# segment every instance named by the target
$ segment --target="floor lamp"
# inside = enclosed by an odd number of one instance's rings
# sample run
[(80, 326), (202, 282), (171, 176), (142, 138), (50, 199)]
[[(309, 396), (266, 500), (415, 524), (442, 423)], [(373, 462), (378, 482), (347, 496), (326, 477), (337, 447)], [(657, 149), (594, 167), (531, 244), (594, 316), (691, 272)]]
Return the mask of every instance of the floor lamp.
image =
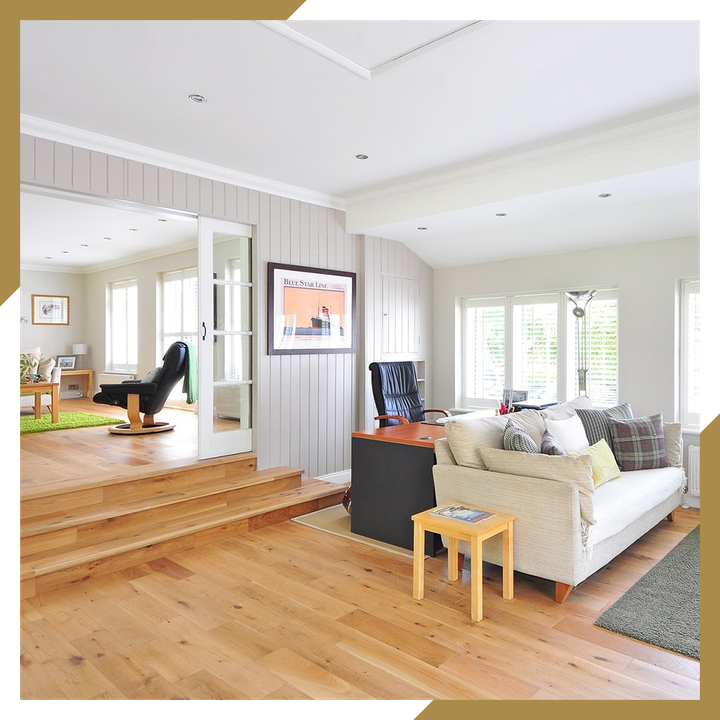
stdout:
[(577, 338), (576, 341), (576, 364), (578, 376), (578, 390), (580, 394), (587, 394), (587, 375), (588, 371), (587, 342), (586, 309), (589, 302), (597, 292), (596, 290), (587, 290), (583, 291), (570, 291), (566, 292), (567, 297), (572, 301), (575, 306), (572, 311), (576, 321)]

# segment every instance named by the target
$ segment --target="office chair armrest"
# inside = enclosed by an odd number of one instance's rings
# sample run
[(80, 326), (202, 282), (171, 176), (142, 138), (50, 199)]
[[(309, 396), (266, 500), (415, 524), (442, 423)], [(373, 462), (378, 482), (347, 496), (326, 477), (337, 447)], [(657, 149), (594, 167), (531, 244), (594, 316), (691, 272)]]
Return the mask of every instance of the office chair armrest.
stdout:
[(101, 392), (119, 395), (128, 395), (132, 394), (153, 395), (157, 394), (157, 384), (153, 383), (144, 383), (138, 381), (134, 382), (126, 382), (114, 384), (100, 384)]
[(424, 409), (424, 412), (427, 413), (431, 412), (440, 413), (447, 417), (451, 417), (451, 413), (445, 410), (435, 409)]
[(409, 424), (408, 419), (402, 416), (392, 415), (381, 415), (374, 418), (376, 420), (380, 420), (391, 419), (401, 421), (401, 424)]

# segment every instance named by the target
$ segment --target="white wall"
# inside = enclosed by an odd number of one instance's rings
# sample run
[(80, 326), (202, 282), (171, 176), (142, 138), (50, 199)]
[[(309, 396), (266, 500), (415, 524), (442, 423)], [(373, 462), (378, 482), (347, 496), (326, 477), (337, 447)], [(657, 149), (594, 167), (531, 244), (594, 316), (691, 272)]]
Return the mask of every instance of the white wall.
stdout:
[[(21, 348), (40, 346), (44, 358), (65, 354), (72, 354), (72, 344), (88, 343), (86, 319), (86, 295), (85, 276), (78, 273), (21, 270), (20, 281), (21, 317), (27, 318), (27, 323), (21, 323)], [(69, 296), (69, 325), (32, 325), (32, 301), (30, 297), (34, 294)], [(92, 357), (84, 356), (79, 359), (83, 367), (92, 367)], [(61, 391), (67, 397), (66, 389), (67, 380), (61, 385)]]
[(631, 402), (635, 416), (662, 412), (667, 420), (675, 419), (677, 411), (676, 358), (676, 305), (679, 279), (699, 276), (699, 238), (684, 238), (597, 249), (557, 255), (532, 257), (435, 271), (435, 403), (448, 407), (460, 402), (458, 301), (463, 297), (493, 293), (508, 293), (576, 289), (615, 286), (619, 287), (619, 402)]
[[(365, 398), (369, 375), (364, 354), (280, 355), (267, 355), (266, 302), (268, 261), (357, 272), (359, 297), (364, 297), (362, 282), (366, 275), (362, 260), (365, 238), (346, 232), (344, 212), (323, 207), (87, 149), (21, 134), (20, 172), (22, 183), (107, 198), (129, 200), (151, 206), (177, 209), (254, 226), (258, 314), (256, 341), (258, 363), (254, 371), (257, 403), (255, 430), (259, 468), (288, 465), (303, 469), (308, 476), (317, 477), (350, 469), (351, 432), (365, 425)], [(432, 305), (431, 270), (407, 249), (393, 242), (385, 247), (398, 246), (397, 255), (415, 263), (426, 292), (423, 302), (423, 340), (426, 355), (431, 355), (431, 331)], [(140, 372), (153, 366), (152, 350), (155, 346), (155, 304), (150, 312), (142, 315)], [(86, 342), (93, 345), (93, 366), (104, 367), (104, 317), (89, 312)], [(88, 303), (105, 305), (105, 286), (111, 277), (128, 277), (129, 267), (118, 272), (107, 271), (88, 278)], [(150, 265), (137, 269), (144, 275), (141, 307), (149, 307), (151, 278), (159, 269)], [(363, 343), (364, 316), (361, 299), (358, 314), (359, 345)]]

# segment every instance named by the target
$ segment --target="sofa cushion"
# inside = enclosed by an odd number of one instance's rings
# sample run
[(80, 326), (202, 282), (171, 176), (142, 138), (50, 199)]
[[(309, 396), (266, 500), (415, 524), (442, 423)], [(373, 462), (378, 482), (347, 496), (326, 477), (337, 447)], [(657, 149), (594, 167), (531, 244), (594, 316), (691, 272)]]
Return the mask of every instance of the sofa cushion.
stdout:
[(593, 483), (596, 488), (601, 485), (610, 480), (614, 480), (620, 476), (620, 470), (610, 447), (603, 437), (598, 442), (586, 449), (573, 453), (568, 454), (574, 457), (585, 455), (589, 455), (592, 460), (592, 471)]
[(37, 367), (37, 372), (41, 377), (42, 380), (47, 382), (51, 381), (52, 372), (56, 364), (56, 359), (52, 358), (42, 359), (40, 360)]
[(684, 482), (682, 469), (673, 467), (631, 472), (621, 472), (620, 477), (597, 488), (594, 495), (594, 508), (596, 524), (592, 531), (592, 540), (595, 545), (618, 534), (653, 508), (659, 505), (681, 489)]
[[(485, 447), (481, 454), (490, 471), (513, 475), (526, 476), (571, 483), (577, 486), (579, 492), (580, 512), (581, 520), (590, 526), (595, 523), (593, 504), (594, 486), (592, 476), (592, 458), (588, 455), (576, 457), (566, 456), (553, 456), (538, 454), (505, 451)], [(547, 522), (553, 522), (550, 517)]]
[(663, 428), (664, 434), (666, 455), (670, 466), (679, 467), (683, 467), (683, 448), (682, 423), (663, 423)]
[(546, 428), (543, 434), (540, 448), (540, 452), (547, 455), (552, 455), (563, 456), (567, 454), (558, 441), (550, 431)]
[(576, 412), (582, 423), (586, 433), (588, 441), (591, 446), (603, 439), (607, 442), (608, 446), (612, 448), (612, 439), (608, 419), (612, 418), (617, 420), (632, 419), (632, 410), (629, 402), (618, 406), (606, 409), (600, 409), (578, 408)]
[(545, 422), (547, 428), (555, 437), (566, 453), (576, 452), (587, 448), (591, 445), (588, 440), (582, 422), (576, 414), (565, 419), (559, 420), (546, 419)]
[(507, 422), (503, 435), (503, 445), (505, 450), (532, 453), (539, 453), (539, 447), (525, 430), (519, 426), (510, 418)]
[[(482, 448), (487, 447), (498, 449), (504, 449), (503, 436), (509, 418), (508, 415), (466, 420), (459, 416), (455, 421), (445, 424), (446, 437), (451, 450), (458, 465), (485, 470), (487, 467), (482, 456)], [(513, 422), (528, 433), (534, 442), (539, 446), (544, 430), (544, 422), (538, 411), (532, 410), (525, 410), (518, 413), (513, 413)]]
[(20, 377), (22, 381), (26, 376), (31, 375), (38, 374), (38, 365), (42, 356), (39, 345), (38, 347), (22, 349), (20, 355)]
[(592, 403), (590, 398), (586, 396), (580, 396), (569, 401), (543, 409), (540, 413), (545, 419), (559, 420), (566, 419), (575, 415), (578, 408), (592, 408)]
[(624, 471), (631, 471), (666, 467), (669, 463), (666, 455), (662, 413), (637, 419), (621, 420), (609, 419), (610, 428), (613, 442), (613, 451), (619, 466)]

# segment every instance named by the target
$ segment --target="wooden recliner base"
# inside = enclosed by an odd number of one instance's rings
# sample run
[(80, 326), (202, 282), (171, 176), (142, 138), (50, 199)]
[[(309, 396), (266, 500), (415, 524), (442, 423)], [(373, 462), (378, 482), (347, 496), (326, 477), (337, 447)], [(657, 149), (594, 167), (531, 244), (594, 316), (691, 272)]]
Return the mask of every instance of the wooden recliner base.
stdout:
[(153, 415), (146, 414), (141, 418), (139, 410), (139, 395), (131, 394), (128, 397), (128, 405), (127, 409), (129, 422), (109, 427), (108, 431), (112, 434), (131, 435), (156, 433), (168, 431), (174, 429), (175, 425), (165, 422), (156, 422)]

